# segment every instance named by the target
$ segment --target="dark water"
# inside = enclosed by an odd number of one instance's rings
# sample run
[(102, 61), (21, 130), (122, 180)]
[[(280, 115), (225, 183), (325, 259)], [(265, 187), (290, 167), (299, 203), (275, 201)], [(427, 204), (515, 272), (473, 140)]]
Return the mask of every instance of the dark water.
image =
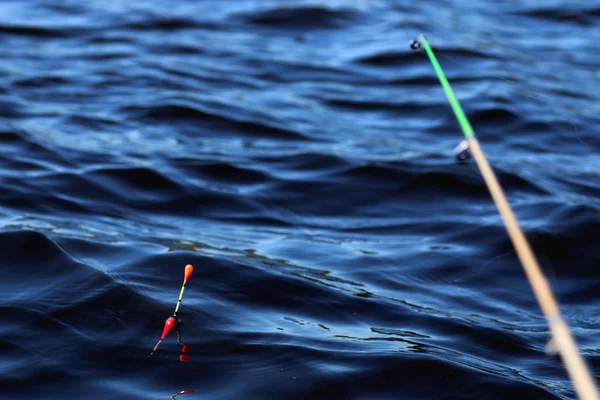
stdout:
[[(420, 33), (427, 35), (464, 106), (562, 305), (563, 311), (597, 377), (600, 373), (599, 199), (600, 7), (591, 1), (431, 2), (385, 1), (216, 1), (25, 0), (0, 2), (0, 264), (0, 399), (166, 399), (180, 390), (196, 390), (182, 399), (513, 399), (563, 399), (575, 397), (560, 360), (546, 356), (547, 327), (475, 164), (457, 164), (451, 152), (462, 136), (425, 54), (410, 51), (408, 43)], [(190, 346), (190, 362), (179, 361), (181, 347), (172, 333), (151, 358), (147, 357), (174, 307), (186, 263), (196, 265), (182, 304), (181, 340)]]

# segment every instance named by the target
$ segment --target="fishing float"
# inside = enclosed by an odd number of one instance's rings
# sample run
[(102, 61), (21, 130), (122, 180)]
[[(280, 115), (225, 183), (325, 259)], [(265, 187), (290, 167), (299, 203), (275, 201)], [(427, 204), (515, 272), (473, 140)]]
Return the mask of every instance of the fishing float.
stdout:
[(172, 329), (177, 327), (179, 323), (178, 314), (187, 282), (193, 272), (194, 268), (191, 264), (187, 264), (184, 271), (184, 277), (183, 284), (181, 288), (179, 296), (173, 315), (166, 320), (161, 337), (150, 354), (149, 357), (156, 352), (163, 339), (165, 339)]
[(415, 50), (420, 48), (424, 49), (436, 73), (466, 140), (457, 147), (457, 158), (464, 159), (467, 150), (472, 154), (505, 225), (514, 247), (542, 311), (545, 316), (550, 329), (552, 346), (560, 353), (576, 392), (582, 400), (600, 400), (596, 383), (590, 370), (585, 361), (579, 352), (575, 341), (568, 326), (562, 316), (556, 300), (548, 282), (544, 275), (526, 238), (522, 231), (503, 191), (476, 137), (475, 133), (439, 63), (428, 42), (422, 34), (416, 40), (412, 41), (410, 47)]

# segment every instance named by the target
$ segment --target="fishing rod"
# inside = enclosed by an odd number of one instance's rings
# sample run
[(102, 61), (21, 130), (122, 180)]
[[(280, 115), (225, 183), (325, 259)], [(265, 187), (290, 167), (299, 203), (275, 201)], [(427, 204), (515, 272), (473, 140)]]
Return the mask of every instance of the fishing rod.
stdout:
[(466, 139), (458, 148), (457, 158), (464, 157), (467, 150), (472, 154), (502, 218), (511, 240), (541, 309), (545, 316), (551, 332), (551, 344), (561, 355), (571, 380), (579, 397), (584, 400), (600, 400), (597, 387), (591, 372), (578, 350), (577, 346), (568, 326), (563, 318), (547, 279), (545, 278), (529, 244), (521, 229), (504, 193), (475, 135), (474, 131), (429, 44), (422, 34), (416, 40), (412, 41), (410, 47), (415, 50), (423, 47), (444, 90), (453, 111)]
[(184, 277), (183, 284), (181, 288), (178, 300), (173, 315), (166, 320), (161, 337), (150, 354), (149, 357), (156, 352), (163, 339), (165, 339), (172, 329), (177, 327), (179, 323), (178, 314), (187, 282), (193, 272), (194, 268), (191, 264), (187, 264), (185, 268), (184, 273)]

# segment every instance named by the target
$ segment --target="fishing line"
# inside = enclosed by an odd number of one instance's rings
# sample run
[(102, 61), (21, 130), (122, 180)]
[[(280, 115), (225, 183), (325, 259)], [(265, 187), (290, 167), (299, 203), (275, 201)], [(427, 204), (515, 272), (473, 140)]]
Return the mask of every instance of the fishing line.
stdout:
[(191, 346), (187, 344), (183, 342), (182, 343), (181, 334), (178, 328), (174, 328), (177, 335), (177, 340), (180, 345), (182, 345), (182, 348), (180, 352), (180, 361), (185, 362), (190, 362), (191, 358), (189, 354)]
[(578, 350), (573, 337), (566, 323), (562, 317), (557, 303), (547, 280), (544, 276), (526, 238), (523, 233), (500, 185), (481, 147), (473, 129), (451, 87), (433, 51), (424, 36), (420, 35), (417, 40), (411, 42), (411, 49), (424, 49), (436, 73), (466, 139), (470, 152), (473, 156), (501, 216), (525, 273), (531, 285), (540, 307), (546, 318), (551, 332), (553, 348), (559, 351), (577, 393), (582, 400), (600, 400), (597, 387), (590, 371)]

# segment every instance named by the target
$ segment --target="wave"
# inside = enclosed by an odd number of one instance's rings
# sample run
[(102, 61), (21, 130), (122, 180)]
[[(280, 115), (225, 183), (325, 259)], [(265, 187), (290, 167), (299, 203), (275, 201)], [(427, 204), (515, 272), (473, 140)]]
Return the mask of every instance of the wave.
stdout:
[(596, 7), (588, 7), (575, 9), (571, 9), (567, 7), (557, 6), (559, 7), (537, 7), (524, 9), (511, 12), (515, 15), (522, 15), (542, 20), (549, 21), (572, 23), (579, 25), (590, 25), (596, 23), (600, 16), (600, 8)]
[[(417, 64), (422, 64), (424, 60), (406, 46), (406, 51), (402, 51), (392, 50), (380, 52), (370, 55), (358, 57), (354, 61), (359, 64), (380, 67), (386, 67), (390, 66), (397, 67), (405, 67)], [(488, 59), (498, 58), (492, 54), (479, 51), (473, 49), (451, 48), (440, 47), (436, 49), (436, 56), (441, 59), (447, 59), (460, 58), (461, 62), (468, 62), (469, 60)]]
[(242, 13), (234, 14), (234, 17), (255, 25), (278, 28), (286, 30), (300, 30), (331, 29), (340, 28), (356, 21), (359, 15), (358, 12), (350, 9), (334, 9), (308, 5), (306, 6), (292, 7), (288, 6)]
[(127, 114), (148, 122), (156, 122), (187, 125), (196, 127), (201, 135), (218, 136), (246, 136), (259, 138), (285, 140), (307, 140), (302, 134), (283, 128), (252, 120), (245, 120), (234, 118), (233, 114), (229, 115), (214, 112), (187, 105), (176, 104), (145, 107), (139, 106), (128, 106), (121, 110)]
[(66, 38), (74, 34), (73, 30), (60, 29), (37, 26), (12, 25), (0, 24), (0, 33), (4, 34), (4, 35), (21, 36), (37, 38), (50, 38), (55, 39), (62, 38)]

